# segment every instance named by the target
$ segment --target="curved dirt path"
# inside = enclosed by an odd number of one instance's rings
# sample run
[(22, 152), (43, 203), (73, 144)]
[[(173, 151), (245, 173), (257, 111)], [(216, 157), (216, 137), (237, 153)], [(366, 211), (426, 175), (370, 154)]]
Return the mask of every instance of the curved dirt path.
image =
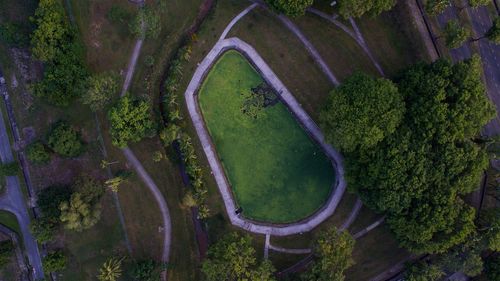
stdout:
[[(283, 236), (307, 232), (313, 229), (333, 214), (346, 188), (346, 183), (344, 179), (343, 158), (333, 147), (325, 142), (324, 137), (319, 128), (300, 105), (290, 92), (252, 46), (237, 38), (230, 38), (218, 42), (199, 65), (194, 74), (185, 93), (185, 98), (189, 113), (203, 148), (224, 201), (227, 213), (232, 224), (251, 232), (279, 236)], [(211, 67), (222, 53), (229, 49), (237, 50), (246, 56), (261, 74), (264, 79), (277, 90), (281, 99), (293, 113), (296, 118), (308, 132), (313, 139), (320, 145), (331, 160), (336, 171), (336, 181), (333, 186), (333, 191), (327, 202), (320, 210), (310, 217), (302, 221), (295, 223), (283, 225), (273, 224), (262, 224), (248, 220), (235, 214), (236, 207), (230, 186), (225, 176), (224, 171), (215, 151), (198, 105), (197, 98), (197, 91)]]

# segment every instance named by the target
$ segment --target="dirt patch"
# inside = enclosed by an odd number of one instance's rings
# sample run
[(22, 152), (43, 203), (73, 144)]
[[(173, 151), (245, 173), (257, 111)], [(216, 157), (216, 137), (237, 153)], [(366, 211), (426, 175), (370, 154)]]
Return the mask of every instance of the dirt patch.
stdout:
[(10, 51), (15, 64), (23, 80), (28, 83), (32, 83), (38, 80), (42, 77), (43, 68), (41, 63), (33, 59), (27, 49), (19, 48), (11, 48)]

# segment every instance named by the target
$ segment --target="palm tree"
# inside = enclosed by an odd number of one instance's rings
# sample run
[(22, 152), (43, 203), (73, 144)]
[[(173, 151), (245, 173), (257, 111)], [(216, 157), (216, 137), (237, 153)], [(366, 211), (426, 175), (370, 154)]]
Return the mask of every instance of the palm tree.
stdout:
[(115, 281), (121, 276), (122, 272), (121, 266), (122, 264), (123, 258), (119, 259), (114, 258), (110, 258), (102, 265), (98, 278), (99, 281)]

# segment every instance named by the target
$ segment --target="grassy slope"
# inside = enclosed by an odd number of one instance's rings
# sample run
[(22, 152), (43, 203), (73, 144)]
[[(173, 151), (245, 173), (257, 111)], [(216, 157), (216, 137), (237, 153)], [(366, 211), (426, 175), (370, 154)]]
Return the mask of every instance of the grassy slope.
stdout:
[(319, 148), (308, 137), (282, 103), (265, 108), (262, 116), (254, 120), (241, 113), (240, 109), (245, 99), (241, 94), (260, 84), (263, 80), (242, 55), (233, 50), (223, 55), (219, 62), (212, 69), (200, 91), (200, 105), (212, 136), (235, 193), (237, 201), (243, 209), (243, 214), (252, 219), (276, 222), (287, 222), (299, 220), (311, 214), (320, 207), (328, 196), (333, 180), (332, 166)]
[(0, 224), (1, 224), (9, 228), (14, 231), (19, 235), (22, 235), (20, 229), (17, 219), (14, 214), (11, 213), (7, 211), (4, 211), (0, 210)]

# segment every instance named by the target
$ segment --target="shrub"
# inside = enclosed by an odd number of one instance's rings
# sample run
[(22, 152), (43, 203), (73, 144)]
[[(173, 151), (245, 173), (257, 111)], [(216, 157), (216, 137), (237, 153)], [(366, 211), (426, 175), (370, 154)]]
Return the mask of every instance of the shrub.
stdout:
[(156, 281), (160, 280), (160, 271), (161, 269), (158, 263), (152, 260), (145, 260), (143, 261), (139, 261), (133, 265), (131, 272), (132, 277), (136, 280), (145, 281)]
[(289, 16), (295, 17), (304, 15), (307, 8), (313, 4), (313, 0), (266, 0), (274, 9)]
[(57, 227), (57, 225), (48, 219), (44, 217), (41, 218), (33, 221), (32, 222), (30, 226), (30, 230), (35, 238), (39, 243), (43, 243), (51, 241), (54, 238)]
[(50, 154), (46, 149), (44, 144), (40, 141), (36, 141), (28, 146), (26, 151), (26, 155), (27, 157), (32, 163), (37, 164), (44, 164), (50, 161)]
[(43, 271), (47, 273), (60, 271), (66, 268), (67, 263), (67, 259), (65, 255), (61, 251), (57, 250), (59, 251), (50, 252), (43, 260)]
[(119, 89), (116, 77), (113, 73), (104, 73), (90, 76), (87, 81), (87, 87), (86, 91), (82, 94), (82, 103), (89, 105), (92, 111), (98, 111), (102, 109), (111, 101), (114, 96), (118, 93)]
[(38, 192), (38, 198), (37, 203), (40, 210), (44, 219), (53, 224), (59, 223), (60, 212), (59, 207), (62, 201), (68, 201), (71, 196), (71, 191), (68, 187), (58, 186), (50, 186)]
[(29, 38), (26, 34), (26, 28), (23, 24), (8, 22), (6, 23), (0, 24), (0, 40), (4, 42), (8, 45), (18, 47), (26, 47), (29, 43)]
[(14, 246), (11, 240), (6, 240), (4, 241), (0, 241), (0, 267), (2, 267), (8, 264), (11, 260), (13, 254)]
[(17, 174), (19, 171), (19, 166), (17, 162), (9, 162), (11, 163), (1, 164), (0, 165), (0, 177), (8, 176), (12, 176), (17, 175)]
[(51, 149), (58, 154), (65, 157), (74, 157), (78, 156), (83, 153), (84, 147), (79, 135), (77, 131), (72, 128), (64, 122), (60, 122), (56, 124), (50, 133), (48, 140), (48, 144)]

